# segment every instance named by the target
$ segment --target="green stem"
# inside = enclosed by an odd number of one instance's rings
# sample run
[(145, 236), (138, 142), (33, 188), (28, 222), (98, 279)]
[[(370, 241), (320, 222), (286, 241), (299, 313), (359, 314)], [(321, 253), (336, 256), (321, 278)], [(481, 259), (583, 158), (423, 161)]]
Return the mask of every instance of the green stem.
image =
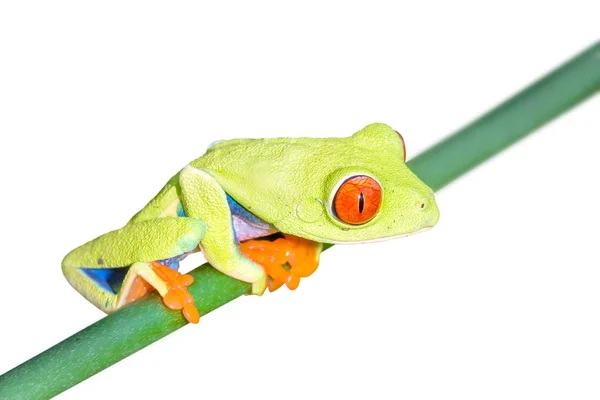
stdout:
[[(466, 127), (409, 162), (409, 165), (416, 174), (435, 190), (439, 189), (588, 97), (600, 90), (600, 42)], [(185, 325), (185, 321), (180, 312), (167, 311), (157, 296), (151, 295), (146, 298), (104, 318), (1, 376), (0, 381), (0, 399), (40, 399), (49, 398), (58, 394)], [(205, 264), (191, 271), (196, 283), (190, 287), (190, 293), (197, 299), (196, 304), (202, 316), (249, 291), (249, 285), (226, 276)]]
[(430, 148), (409, 162), (411, 169), (435, 191), (437, 191), (486, 160), (490, 158), (600, 90), (600, 41), (539, 80), (454, 134)]

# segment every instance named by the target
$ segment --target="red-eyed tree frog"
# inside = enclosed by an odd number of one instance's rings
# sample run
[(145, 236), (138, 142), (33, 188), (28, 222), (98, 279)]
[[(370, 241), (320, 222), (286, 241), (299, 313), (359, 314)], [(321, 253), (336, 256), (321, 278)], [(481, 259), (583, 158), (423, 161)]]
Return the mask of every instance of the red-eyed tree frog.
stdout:
[(204, 155), (188, 164), (171, 179), (153, 199), (122, 228), (105, 234), (71, 251), (62, 262), (63, 272), (73, 287), (104, 312), (112, 312), (154, 290), (161, 295), (166, 306), (181, 311), (189, 322), (198, 322), (199, 314), (187, 289), (193, 281), (192, 276), (177, 272), (181, 260), (191, 253), (201, 251), (212, 266), (227, 275), (251, 284), (253, 294), (261, 295), (267, 287), (272, 291), (285, 284), (292, 290), (298, 286), (300, 278), (310, 276), (317, 267), (323, 243), (339, 244), (368, 242), (404, 236), (428, 229), (438, 223), (439, 213), (432, 191), (405, 166), (405, 150), (403, 138), (386, 124), (376, 123), (367, 126), (348, 138), (291, 138), (226, 140), (212, 145)]

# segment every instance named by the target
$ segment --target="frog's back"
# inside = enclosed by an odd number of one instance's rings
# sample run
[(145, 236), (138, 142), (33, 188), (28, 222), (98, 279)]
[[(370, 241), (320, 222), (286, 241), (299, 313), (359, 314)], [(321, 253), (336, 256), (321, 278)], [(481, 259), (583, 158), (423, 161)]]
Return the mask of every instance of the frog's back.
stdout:
[[(248, 148), (249, 141), (255, 144), (265, 141), (262, 139), (236, 139), (217, 142), (209, 148), (205, 154), (194, 160), (189, 164), (195, 167), (215, 171), (221, 171), (226, 175), (229, 170), (230, 174), (234, 168), (238, 169), (240, 161), (249, 154), (255, 154), (253, 150)], [(165, 185), (142, 209), (131, 218), (128, 224), (154, 219), (166, 217), (180, 217), (185, 216), (180, 197), (179, 183), (179, 171)]]
[[(380, 158), (395, 159), (402, 146), (397, 134), (385, 124), (371, 124), (350, 137), (322, 138), (301, 137), (297, 138), (238, 139), (217, 142), (208, 149), (204, 155), (190, 162), (191, 166), (206, 171), (216, 179), (227, 194), (236, 202), (258, 217), (269, 222), (276, 221), (290, 213), (290, 207), (307, 197), (313, 198), (326, 196), (321, 192), (327, 189), (323, 182), (334, 170), (356, 166), (362, 169)], [(137, 221), (168, 216), (179, 216), (180, 205), (178, 173), (165, 186), (131, 221)]]
[(322, 180), (346, 162), (337, 162), (342, 154), (350, 158), (352, 153), (355, 160), (363, 157), (356, 146), (350, 146), (350, 138), (316, 138), (302, 137), (297, 138), (240, 139), (221, 142), (213, 146), (201, 157), (189, 163), (194, 167), (205, 170), (215, 178), (228, 195), (245, 208), (261, 219), (271, 223), (279, 220), (289, 213), (289, 205), (298, 204), (299, 198), (303, 198), (308, 191), (315, 191), (314, 196), (321, 197), (320, 192), (324, 187)]
[(236, 173), (247, 175), (258, 172), (272, 172), (279, 169), (294, 170), (293, 165), (296, 161), (302, 164), (312, 160), (318, 160), (327, 155), (336, 155), (341, 147), (349, 148), (343, 145), (348, 142), (349, 138), (322, 138), (301, 137), (297, 138), (238, 139), (220, 141), (210, 147), (204, 155), (194, 160), (190, 164), (194, 167), (211, 171), (221, 175)]

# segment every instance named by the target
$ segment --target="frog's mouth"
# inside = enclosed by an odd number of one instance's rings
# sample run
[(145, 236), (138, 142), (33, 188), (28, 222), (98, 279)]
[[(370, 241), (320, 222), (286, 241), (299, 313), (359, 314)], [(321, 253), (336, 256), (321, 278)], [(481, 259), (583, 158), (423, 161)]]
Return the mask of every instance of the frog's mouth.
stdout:
[[(425, 232), (433, 228), (433, 226), (428, 226), (421, 228), (412, 232), (396, 235), (367, 240), (356, 242), (352, 242), (352, 244), (357, 243), (355, 244), (375, 243), (389, 240), (401, 238), (413, 235), (418, 233)], [(347, 243), (341, 242), (338, 244), (349, 244)]]
[(373, 239), (368, 239), (356, 241), (354, 240), (350, 241), (336, 240), (332, 240), (316, 236), (313, 238), (320, 242), (324, 243), (340, 245), (363, 244), (371, 243), (375, 243), (409, 236), (430, 230), (434, 226), (425, 226), (427, 227), (420, 228), (414, 231), (406, 233), (395, 235), (381, 237)]

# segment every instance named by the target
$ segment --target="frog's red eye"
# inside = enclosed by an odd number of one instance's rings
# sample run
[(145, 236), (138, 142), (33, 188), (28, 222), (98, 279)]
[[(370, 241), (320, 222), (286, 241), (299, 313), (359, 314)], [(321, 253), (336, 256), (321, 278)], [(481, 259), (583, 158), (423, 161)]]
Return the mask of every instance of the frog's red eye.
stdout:
[(373, 218), (377, 213), (380, 207), (382, 199), (382, 189), (379, 183), (374, 179), (368, 176), (362, 175), (358, 175), (345, 180), (339, 188), (333, 200), (333, 210), (336, 216), (344, 223), (355, 225), (364, 224)]
[(397, 131), (395, 131), (398, 135), (402, 143), (404, 156), (404, 160), (406, 163), (406, 149), (405, 142), (401, 134)]

